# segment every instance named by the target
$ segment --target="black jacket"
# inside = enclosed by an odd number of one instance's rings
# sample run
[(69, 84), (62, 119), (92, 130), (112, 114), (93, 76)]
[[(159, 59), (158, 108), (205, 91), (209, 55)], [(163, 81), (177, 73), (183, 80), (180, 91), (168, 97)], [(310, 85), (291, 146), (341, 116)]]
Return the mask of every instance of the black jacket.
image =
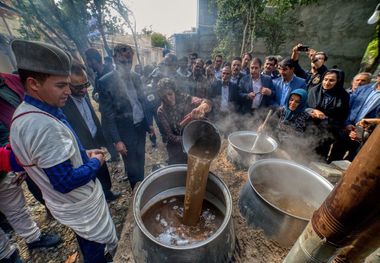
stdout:
[[(211, 85), (209, 94), (208, 98), (212, 101), (213, 106), (211, 116), (216, 117), (220, 112), (221, 101), (222, 89), (223, 84), (221, 80), (215, 80)], [(237, 112), (239, 108), (238, 86), (235, 84), (231, 82), (230, 81), (228, 86), (229, 90), (229, 96), (228, 100), (229, 104), (229, 109), (235, 112)]]
[[(116, 143), (122, 139), (120, 138), (128, 136), (127, 134), (120, 134), (119, 132), (121, 128), (129, 127), (133, 127), (133, 112), (131, 102), (130, 104), (126, 90), (128, 88), (134, 88), (136, 92), (138, 100), (143, 108), (144, 116), (146, 116), (146, 101), (143, 93), (141, 80), (138, 74), (130, 71), (130, 80), (133, 87), (129, 87), (119, 76), (118, 71), (114, 70), (103, 76), (99, 81), (99, 105), (102, 116), (103, 124), (106, 134), (110, 134), (112, 142)], [(142, 124), (148, 132), (148, 124), (146, 118), (145, 118)]]
[[(251, 111), (252, 100), (248, 98), (248, 94), (253, 91), (251, 75), (245, 75), (240, 81), (239, 86), (239, 90), (238, 94), (241, 105), (241, 109), (242, 113), (246, 113)], [(269, 96), (263, 96), (263, 98), (261, 102), (260, 108), (264, 107), (268, 107), (274, 104), (275, 92), (275, 91), (272, 80), (269, 76), (264, 75), (260, 74), (260, 77), (262, 86), (268, 88), (272, 90), (272, 94)]]
[[(339, 69), (334, 70), (338, 76), (338, 81), (332, 89), (328, 90), (323, 90), (322, 83), (318, 85), (311, 88), (308, 93), (307, 107), (320, 110), (328, 117), (327, 121), (328, 125), (338, 127), (342, 127), (348, 115), (349, 111), (349, 94), (345, 90), (343, 86), (344, 84), (344, 72)], [(316, 119), (312, 119), (317, 125), (323, 121)]]
[(105, 140), (100, 122), (92, 106), (88, 97), (86, 96), (85, 98), (91, 112), (91, 114), (97, 128), (97, 133), (93, 139), (90, 131), (87, 126), (86, 123), (76, 105), (71, 97), (69, 97), (63, 109), (65, 115), (67, 119), (79, 138), (80, 141), (85, 149), (96, 149), (102, 147), (100, 146), (105, 146)]
[(294, 74), (298, 77), (305, 79), (306, 83), (306, 90), (308, 90), (312, 88), (317, 86), (322, 83), (323, 77), (326, 72), (329, 69), (324, 65), (317, 69), (317, 73), (313, 75), (310, 71), (305, 71), (299, 64), (298, 60), (296, 61), (295, 62), (294, 60), (295, 64)]

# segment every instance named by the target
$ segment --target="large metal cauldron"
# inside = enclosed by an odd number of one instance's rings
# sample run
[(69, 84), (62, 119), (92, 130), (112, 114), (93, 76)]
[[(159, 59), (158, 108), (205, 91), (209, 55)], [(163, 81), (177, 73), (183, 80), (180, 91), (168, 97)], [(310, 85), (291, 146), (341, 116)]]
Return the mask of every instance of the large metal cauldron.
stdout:
[(230, 160), (239, 168), (248, 169), (254, 162), (258, 160), (263, 159), (274, 157), (275, 152), (278, 146), (277, 142), (272, 138), (268, 136), (262, 136), (262, 140), (257, 143), (257, 146), (253, 152), (251, 148), (257, 136), (257, 133), (252, 131), (238, 131), (231, 133), (228, 137), (228, 142), (227, 155)]
[(195, 244), (183, 246), (173, 246), (160, 243), (151, 235), (144, 225), (141, 216), (150, 206), (168, 197), (185, 194), (185, 189), (187, 169), (187, 165), (172, 165), (160, 169), (154, 172), (143, 181), (138, 188), (134, 197), (133, 210), (135, 222), (136, 222), (133, 233), (132, 247), (134, 258), (137, 263), (147, 262), (151, 263), (176, 262), (189, 262), (193, 263), (198, 262), (229, 262), (234, 250), (235, 242), (235, 237), (232, 219), (232, 199), (227, 187), (217, 176), (210, 172), (208, 178), (205, 198), (219, 209), (224, 215), (224, 219), (221, 226), (212, 236), (207, 239)]
[(183, 130), (182, 139), (182, 145), (185, 152), (188, 153), (191, 147), (201, 138), (205, 139), (206, 137), (210, 142), (214, 142), (210, 146), (212, 147), (211, 151), (214, 152), (214, 149), (218, 149), (216, 155), (218, 154), (221, 146), (221, 137), (219, 131), (215, 126), (215, 125), (210, 122), (206, 120), (194, 120), (187, 124)]
[[(240, 195), (239, 203), (240, 213), (247, 219), (248, 224), (256, 228), (261, 228), (269, 238), (276, 240), (279, 244), (285, 247), (293, 244), (301, 233), (311, 218), (311, 215), (306, 217), (304, 215), (307, 210), (313, 211), (319, 208), (333, 187), (328, 181), (318, 174), (311, 170), (294, 162), (278, 159), (266, 159), (255, 162), (249, 169), (248, 173), (249, 179), (242, 189)], [(279, 202), (273, 202), (276, 198)]]

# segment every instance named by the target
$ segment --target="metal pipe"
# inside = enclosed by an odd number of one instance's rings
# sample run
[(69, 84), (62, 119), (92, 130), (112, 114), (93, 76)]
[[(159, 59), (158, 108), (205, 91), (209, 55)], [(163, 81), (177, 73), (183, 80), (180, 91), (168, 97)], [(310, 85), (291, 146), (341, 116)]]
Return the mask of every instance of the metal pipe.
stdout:
[(378, 194), (380, 189), (380, 125), (378, 125), (348, 169), (346, 173), (342, 178), (317, 211), (315, 211), (311, 220), (283, 262), (289, 263), (296, 262), (326, 262), (336, 253), (338, 249), (348, 244), (350, 240), (349, 237), (356, 228), (366, 222), (368, 222), (380, 212), (380, 195)]
[(356, 235), (352, 235), (352, 242), (340, 250), (338, 255), (334, 259), (331, 263), (347, 263), (364, 262), (365, 259), (378, 248), (380, 247), (380, 213), (378, 215), (372, 218), (371, 222), (363, 224), (361, 228), (354, 232), (359, 233)]
[(378, 249), (366, 258), (365, 263), (380, 263), (380, 246)]

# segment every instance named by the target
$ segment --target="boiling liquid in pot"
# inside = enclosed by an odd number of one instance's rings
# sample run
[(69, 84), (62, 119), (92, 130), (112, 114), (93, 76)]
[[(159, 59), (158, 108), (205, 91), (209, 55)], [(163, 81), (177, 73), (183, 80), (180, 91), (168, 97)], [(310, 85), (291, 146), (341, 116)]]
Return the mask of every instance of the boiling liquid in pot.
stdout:
[(254, 183), (254, 186), (258, 193), (267, 201), (278, 208), (292, 215), (307, 219), (311, 219), (313, 212), (318, 208), (304, 200), (298, 196), (293, 196), (289, 193), (280, 192), (273, 189), (269, 186), (265, 184), (258, 183)]
[(183, 246), (196, 243), (206, 239), (212, 235), (222, 224), (224, 216), (219, 209), (207, 200), (203, 200), (203, 208), (195, 226), (189, 226), (182, 223), (184, 212), (184, 195), (180, 196), (175, 196), (167, 198), (153, 205), (141, 216), (145, 226), (152, 235), (160, 242), (167, 245)]

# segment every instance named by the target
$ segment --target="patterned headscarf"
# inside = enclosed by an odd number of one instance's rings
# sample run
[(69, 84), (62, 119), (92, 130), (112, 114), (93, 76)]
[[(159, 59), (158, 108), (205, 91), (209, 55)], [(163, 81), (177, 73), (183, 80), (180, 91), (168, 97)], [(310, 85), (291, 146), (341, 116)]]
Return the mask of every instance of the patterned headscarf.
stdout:
[[(286, 100), (286, 102), (284, 106), (285, 108), (285, 116), (284, 120), (291, 120), (295, 114), (303, 112), (306, 108), (307, 97), (307, 93), (306, 90), (302, 89), (296, 89), (289, 94)], [(300, 104), (298, 106), (294, 111), (291, 111), (289, 108), (289, 102), (291, 95), (293, 95), (294, 94), (299, 95), (301, 98)]]

